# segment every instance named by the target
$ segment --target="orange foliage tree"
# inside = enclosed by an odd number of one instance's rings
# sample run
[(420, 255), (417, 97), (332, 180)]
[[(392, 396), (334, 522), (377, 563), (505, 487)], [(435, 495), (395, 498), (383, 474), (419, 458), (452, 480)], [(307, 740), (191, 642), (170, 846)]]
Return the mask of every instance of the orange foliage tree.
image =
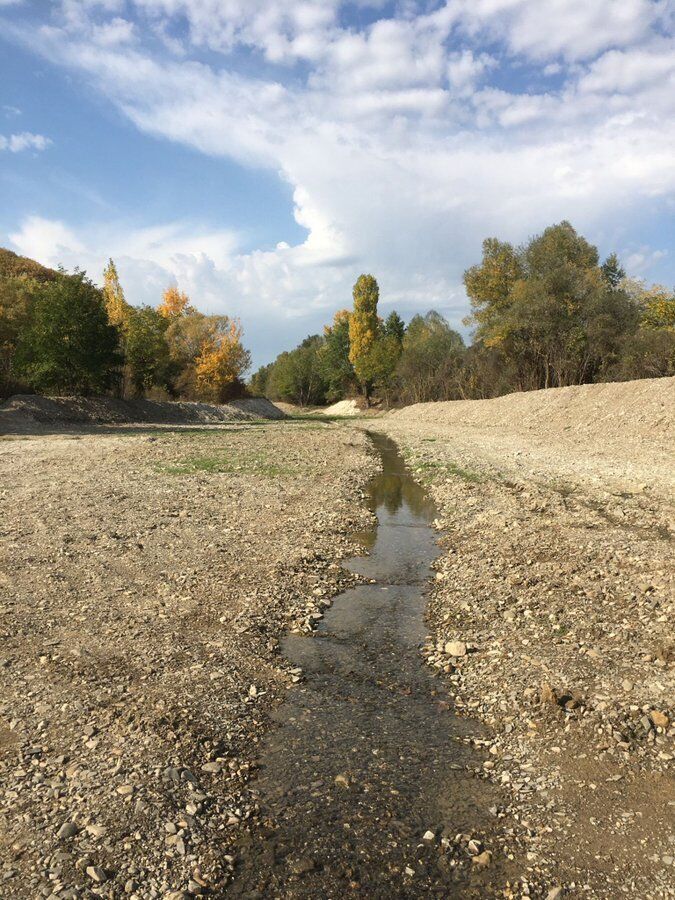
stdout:
[(159, 314), (168, 319), (172, 319), (177, 318), (187, 313), (191, 310), (189, 297), (175, 286), (170, 286), (164, 292), (162, 302), (158, 308)]
[(239, 323), (226, 317), (214, 317), (211, 332), (203, 344), (199, 355), (195, 361), (195, 378), (197, 393), (200, 399), (210, 402), (224, 402), (231, 396), (232, 388), (250, 365), (250, 354), (242, 345), (243, 332)]

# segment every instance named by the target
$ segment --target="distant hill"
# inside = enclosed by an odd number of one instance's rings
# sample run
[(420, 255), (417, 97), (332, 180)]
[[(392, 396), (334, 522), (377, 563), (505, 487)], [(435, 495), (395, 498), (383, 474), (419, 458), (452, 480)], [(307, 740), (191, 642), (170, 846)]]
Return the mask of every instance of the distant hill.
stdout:
[(0, 247), (0, 277), (13, 277), (25, 275), (40, 282), (50, 281), (54, 279), (58, 273), (53, 269), (46, 267), (35, 261), (29, 258), (21, 256), (8, 249)]

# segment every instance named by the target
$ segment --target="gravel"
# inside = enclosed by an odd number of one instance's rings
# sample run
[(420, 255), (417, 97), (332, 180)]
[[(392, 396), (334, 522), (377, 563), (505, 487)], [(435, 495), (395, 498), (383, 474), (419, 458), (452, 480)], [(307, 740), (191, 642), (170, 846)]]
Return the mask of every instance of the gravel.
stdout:
[(438, 507), (437, 527), (442, 548), (427, 610), (431, 635), (424, 652), (429, 665), (451, 684), (458, 710), (491, 726), (489, 754), (482, 776), (503, 785), (510, 801), (500, 813), (529, 835), (525, 895), (562, 897), (562, 890), (583, 896), (660, 898), (675, 896), (672, 859), (675, 794), (672, 765), (675, 754), (675, 695), (673, 503), (673, 406), (675, 381), (592, 386), (468, 403), (429, 404), (409, 408), (368, 424), (398, 440), (418, 478), (427, 482)]
[(2, 568), (0, 688), (0, 782), (2, 786), (0, 896), (19, 898), (121, 897), (156, 898), (223, 892), (235, 860), (230, 852), (254, 808), (248, 787), (270, 708), (298, 678), (278, 653), (278, 638), (284, 630), (310, 631), (332, 596), (352, 578), (340, 566), (340, 559), (355, 552), (350, 532), (369, 523), (360, 492), (373, 466), (364, 434), (335, 426), (281, 422), (206, 430), (116, 429), (107, 434), (44, 435), (0, 441)]

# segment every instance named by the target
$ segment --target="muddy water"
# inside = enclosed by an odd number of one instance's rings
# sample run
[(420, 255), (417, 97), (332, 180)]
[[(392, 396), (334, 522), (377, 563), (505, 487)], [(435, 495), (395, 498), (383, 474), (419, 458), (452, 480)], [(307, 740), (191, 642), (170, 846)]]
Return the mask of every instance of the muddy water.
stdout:
[[(282, 653), (303, 669), (307, 680), (289, 693), (264, 748), (257, 786), (266, 824), (242, 850), (240, 867), (229, 893), (233, 896), (327, 898), (358, 896), (373, 898), (440, 896), (447, 897), (484, 897), (490, 893), (489, 885), (501, 875), (497, 861), (482, 871), (452, 842), (459, 831), (477, 836), (491, 822), (489, 807), (497, 801), (490, 786), (466, 772), (467, 765), (478, 766), (482, 760), (461, 738), (479, 733), (476, 725), (453, 715), (451, 701), (423, 663), (418, 649), (425, 636), (423, 594), (438, 550), (430, 523), (436, 514), (431, 500), (407, 471), (394, 443), (381, 435), (371, 436), (382, 457), (383, 470), (369, 485), (369, 499), (378, 521), (375, 531), (362, 537), (370, 555), (349, 560), (347, 567), (373, 581), (339, 595), (314, 636), (287, 636)], [(426, 831), (434, 831), (434, 841), (421, 840)]]

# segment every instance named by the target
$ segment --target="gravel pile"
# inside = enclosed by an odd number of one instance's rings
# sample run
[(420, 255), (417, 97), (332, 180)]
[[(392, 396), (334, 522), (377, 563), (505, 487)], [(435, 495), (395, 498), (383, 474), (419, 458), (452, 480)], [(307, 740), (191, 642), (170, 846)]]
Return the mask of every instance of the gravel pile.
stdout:
[(27, 433), (42, 433), (46, 427), (70, 428), (85, 425), (95, 426), (146, 423), (176, 425), (204, 425), (263, 419), (275, 420), (285, 418), (285, 413), (269, 401), (263, 398), (236, 400), (220, 405), (186, 401), (164, 402), (141, 399), (135, 400), (124, 400), (107, 397), (94, 398), (86, 397), (44, 397), (36, 395), (15, 395), (0, 406), (0, 434)]
[(0, 896), (16, 898), (180, 898), (224, 891), (233, 864), (232, 849), (254, 806), (247, 787), (270, 708), (298, 678), (278, 654), (278, 637), (284, 629), (310, 630), (331, 598), (350, 579), (338, 562), (355, 551), (349, 533), (370, 521), (361, 502), (361, 487), (372, 469), (365, 436), (328, 425), (278, 423), (199, 431), (123, 431), (116, 434), (16, 439), (0, 443), (2, 566), (0, 693), (0, 782), (2, 786)]
[[(491, 423), (492, 402), (483, 401), (462, 418), (440, 403), (413, 416), (414, 407), (373, 424), (400, 442), (416, 475), (428, 483), (439, 510), (437, 525), (443, 550), (429, 602), (430, 641), (424, 651), (429, 665), (452, 684), (459, 710), (490, 725), (489, 758), (481, 775), (502, 785), (510, 799), (498, 814), (526, 831), (530, 842), (523, 894), (546, 897), (545, 885), (557, 884), (578, 896), (659, 898), (675, 896), (675, 784), (671, 775), (675, 750), (675, 674), (673, 508), (672, 430), (649, 422), (639, 404), (641, 424), (631, 418), (627, 387), (621, 384), (622, 403), (614, 408), (622, 426), (612, 420), (611, 393), (603, 389), (603, 418), (592, 425), (593, 388), (585, 388), (586, 432), (582, 449), (568, 430), (555, 431), (565, 416), (545, 418), (541, 409), (562, 408), (564, 398), (522, 395), (510, 402), (518, 413), (495, 432)], [(654, 411), (673, 388), (672, 381), (650, 388)], [(540, 434), (530, 428), (538, 417), (547, 423)], [(502, 416), (505, 400), (494, 401), (495, 416)], [(632, 446), (639, 441), (644, 449), (637, 457)]]

